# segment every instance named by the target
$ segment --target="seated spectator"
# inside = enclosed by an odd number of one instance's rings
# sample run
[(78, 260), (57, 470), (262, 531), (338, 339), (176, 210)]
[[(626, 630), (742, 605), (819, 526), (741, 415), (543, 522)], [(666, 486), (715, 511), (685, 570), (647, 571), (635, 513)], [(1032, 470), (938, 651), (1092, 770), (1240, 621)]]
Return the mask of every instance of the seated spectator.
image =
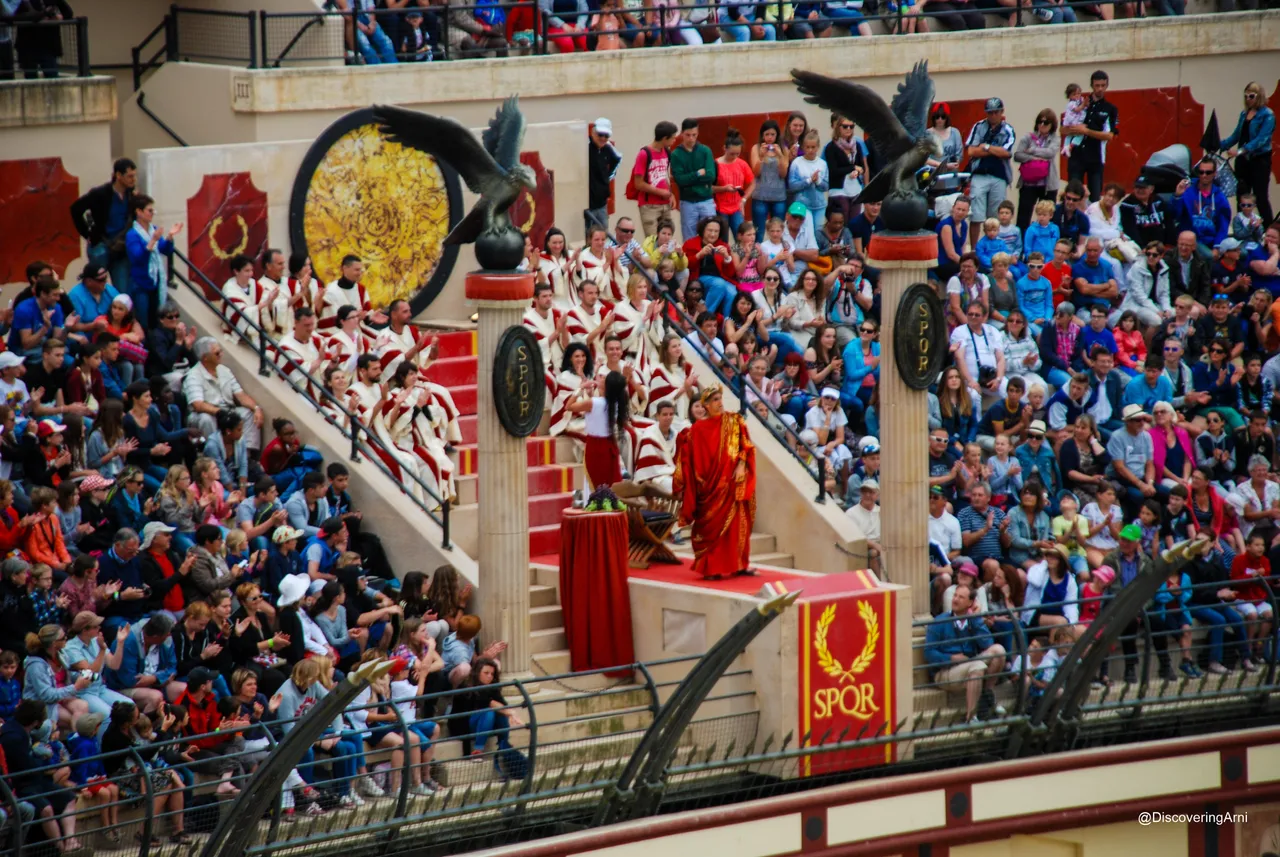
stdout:
[(1028, 629), (1061, 625), (1075, 625), (1079, 620), (1079, 597), (1076, 578), (1071, 572), (1067, 548), (1059, 543), (1045, 550), (1040, 561), (1030, 566), (1026, 572), (1026, 587), (1022, 604), (1022, 621)]
[(109, 649), (101, 629), (104, 620), (95, 614), (83, 612), (76, 615), (71, 624), (69, 636), (58, 654), (61, 665), (71, 674), (90, 678), (88, 685), (78, 690), (76, 698), (88, 704), (89, 712), (109, 715), (111, 706), (127, 699), (107, 686), (103, 678), (103, 669), (118, 670), (120, 666), (123, 650), (119, 643), (128, 635), (128, 628), (120, 625), (113, 635), (114, 651)]
[(154, 498), (143, 499), (142, 495), (145, 484), (144, 474), (135, 467), (130, 466), (125, 469), (108, 492), (105, 509), (110, 528), (114, 531), (127, 527), (137, 533), (145, 526), (155, 508)]
[(221, 410), (236, 409), (244, 422), (244, 441), (252, 457), (257, 457), (261, 450), (260, 432), (263, 422), (263, 412), (251, 396), (243, 391), (231, 370), (222, 364), (222, 345), (212, 337), (205, 337), (196, 341), (194, 351), (199, 362), (191, 367), (184, 376), (182, 391), (190, 409), (189, 424), (207, 439), (217, 432), (216, 417)]
[(774, 41), (778, 38), (774, 25), (760, 23), (757, 17), (759, 10), (754, 4), (736, 4), (721, 0), (721, 7), (717, 15), (721, 32), (726, 41), (745, 42), (756, 40)]
[(149, 493), (158, 490), (172, 464), (179, 463), (180, 457), (174, 447), (177, 442), (189, 436), (195, 429), (180, 428), (175, 431), (166, 430), (160, 423), (160, 412), (154, 405), (149, 383), (145, 381), (137, 381), (126, 388), (124, 401), (129, 410), (124, 414), (123, 427), (126, 436), (136, 441), (136, 446), (128, 457), (129, 463), (142, 471)]
[(66, 358), (66, 344), (58, 339), (48, 338), (41, 347), (40, 360), (33, 365), (28, 361), (24, 382), (36, 403), (30, 411), (31, 415), (39, 418), (64, 416), (70, 414), (85, 417), (89, 411), (85, 404), (71, 404), (66, 402), (64, 392), (69, 372), (69, 362)]
[(37, 282), (32, 296), (15, 305), (9, 331), (8, 342), (9, 350), (24, 356), (29, 365), (40, 362), (44, 353), (45, 342), (65, 342), (67, 334), (65, 316), (60, 305), (61, 287), (57, 280), (50, 276), (40, 278)]
[(197, 521), (202, 524), (227, 525), (234, 516), (236, 508), (243, 498), (240, 491), (236, 490), (228, 494), (218, 479), (218, 467), (212, 459), (202, 456), (196, 460), (192, 470), (192, 486), (200, 511)]
[(142, 326), (134, 317), (132, 299), (127, 295), (117, 295), (110, 305), (104, 330), (99, 334), (99, 342), (109, 341), (102, 335), (109, 334), (119, 339), (118, 357), (113, 356), (110, 362), (118, 374), (122, 385), (126, 386), (143, 377), (145, 364), (148, 357), (145, 345), (146, 338)]
[(171, 635), (173, 620), (164, 614), (156, 614), (129, 627), (126, 636), (117, 639), (112, 651), (124, 649), (117, 668), (106, 670), (105, 677), (109, 688), (127, 697), (146, 714), (156, 713), (167, 699), (177, 699), (186, 686), (174, 680), (177, 661)]
[(222, 410), (217, 417), (217, 432), (209, 436), (202, 451), (203, 455), (213, 460), (218, 469), (219, 479), (225, 487), (236, 488), (243, 494), (247, 492), (249, 485), (249, 458), (244, 433), (243, 419), (237, 410)]
[(140, 549), (142, 553), (140, 562), (143, 581), (149, 589), (149, 600), (157, 611), (169, 615), (173, 620), (184, 611), (188, 593), (194, 591), (190, 584), (190, 571), (196, 557), (191, 549), (186, 550), (185, 556), (175, 549), (174, 540), (176, 533), (173, 527), (158, 521), (152, 521), (144, 527)]
[[(206, 667), (197, 666), (187, 675), (187, 688), (178, 699), (178, 704), (185, 708), (189, 718), (184, 734), (192, 737), (191, 744), (196, 748), (194, 770), (219, 777), (221, 781), (215, 792), (220, 795), (232, 795), (240, 793), (233, 780), (244, 777), (244, 769), (238, 757), (244, 750), (244, 738), (235, 727), (248, 725), (248, 719), (236, 716), (225, 718), (219, 713), (213, 687), (216, 674)], [(296, 707), (287, 716), (292, 717), (297, 714)], [(282, 720), (287, 715), (280, 713)]]
[(862, 480), (859, 489), (859, 502), (850, 506), (845, 514), (857, 524), (867, 542), (870, 567), (875, 571), (880, 572), (880, 559), (883, 549), (880, 543), (881, 533), (880, 525), (879, 484), (873, 477)]
[(198, 361), (193, 349), (196, 341), (196, 331), (194, 326), (188, 328), (182, 321), (178, 306), (170, 301), (163, 305), (158, 312), (158, 325), (150, 329), (147, 341), (147, 358), (145, 369), (148, 377), (162, 376), (184, 372)]
[(1123, 396), (1130, 377), (1124, 372), (1114, 370), (1115, 353), (1100, 345), (1094, 345), (1092, 351), (1092, 370), (1089, 374), (1090, 385), (1095, 391), (1094, 400), (1089, 409), (1089, 414), (1094, 417), (1095, 423), (1104, 439), (1108, 439), (1113, 432), (1120, 430), (1123, 426), (1120, 416), (1123, 409)]
[[(1193, 301), (1192, 318), (1198, 318), (1205, 312), (1211, 297), (1211, 280), (1209, 264), (1203, 256), (1197, 252), (1197, 237), (1194, 231), (1184, 229), (1178, 233), (1176, 245), (1167, 252), (1165, 259), (1169, 273), (1171, 295), (1175, 299), (1187, 294)], [(1265, 283), (1257, 282), (1256, 286), (1263, 287)]]
[(255, 483), (253, 495), (242, 500), (236, 510), (236, 523), (247, 537), (253, 550), (268, 550), (270, 541), (270, 536), (279, 527), (288, 522), (288, 513), (279, 503), (276, 482), (269, 476), (263, 475)]
[(1114, 303), (1120, 299), (1118, 280), (1119, 276), (1103, 254), (1103, 247), (1101, 239), (1090, 235), (1085, 241), (1085, 249), (1084, 258), (1076, 262), (1072, 267), (1072, 283), (1077, 309), (1083, 310), (1098, 306), (1110, 314)]
[(14, 716), (6, 720), (0, 731), (0, 749), (3, 753), (7, 770), (12, 779), (16, 795), (22, 802), (30, 805), (46, 839), (57, 844), (62, 854), (83, 854), (89, 852), (75, 835), (76, 825), (77, 795), (74, 790), (57, 786), (47, 772), (35, 773), (47, 768), (47, 761), (33, 753), (33, 734), (45, 724), (48, 718), (41, 702), (25, 698), (19, 705)]
[(29, 431), (22, 439), (17, 458), (22, 463), (24, 478), (29, 488), (40, 487), (55, 488), (64, 481), (73, 478), (71, 451), (63, 441), (68, 427), (50, 419), (40, 421), (33, 433)]
[(318, 450), (304, 444), (293, 422), (287, 419), (278, 418), (272, 421), (272, 427), (275, 437), (263, 447), (260, 460), (263, 471), (273, 478), (281, 496), (289, 496), (305, 472), (318, 470), (324, 461)]
[[(188, 552), (195, 544), (194, 537), (201, 510), (194, 495), (190, 473), (184, 465), (175, 465), (170, 468), (160, 489), (156, 496), (158, 521), (167, 527), (180, 552)], [(153, 522), (145, 526), (150, 529)]]
[(224, 538), (220, 527), (204, 523), (195, 532), (195, 546), (192, 554), (195, 559), (190, 569), (190, 581), (195, 590), (207, 597), (217, 591), (234, 587), (243, 570), (240, 566), (229, 568), (222, 553)]
[(930, 680), (947, 690), (962, 684), (966, 695), (966, 720), (1001, 714), (994, 696), (994, 687), (1005, 666), (1005, 649), (994, 641), (982, 618), (970, 615), (974, 595), (968, 586), (957, 586), (952, 596), (950, 610), (940, 615), (936, 621), (928, 625), (926, 634), (925, 657), (931, 669)]
[(961, 510), (957, 516), (961, 528), (964, 555), (980, 566), (984, 576), (994, 573), (1001, 563), (1007, 561), (1006, 551), (1012, 539), (1005, 513), (990, 504), (991, 493), (989, 485), (984, 482), (978, 482), (969, 487), (969, 505)]
[(345, 524), (341, 519), (330, 517), (323, 522), (315, 535), (311, 537), (302, 553), (306, 571), (312, 581), (328, 581), (336, 579), (335, 572), (338, 560), (348, 546), (348, 535)]
[(288, 500), (284, 507), (288, 515), (289, 523), (293, 528), (301, 530), (308, 539), (318, 535), (320, 527), (332, 514), (325, 497), (327, 480), (323, 474), (312, 472), (303, 476), (300, 487)]
[(124, 626), (133, 624), (142, 619), (147, 611), (147, 595), (139, 558), (140, 542), (138, 531), (123, 526), (115, 534), (112, 547), (99, 559), (99, 579), (104, 583), (118, 583), (119, 587), (109, 595), (111, 600), (104, 611), (106, 618), (104, 634), (111, 635)]
[(65, 572), (72, 560), (67, 550), (57, 515), (57, 494), (52, 488), (41, 487), (34, 490), (31, 495), (33, 511), (32, 521), (24, 545), (24, 552), (32, 562), (44, 564), (59, 572)]
[(1047, 494), (1046, 507), (1051, 509), (1056, 506), (1056, 498), (1063, 485), (1059, 466), (1051, 445), (1045, 442), (1047, 429), (1042, 420), (1032, 420), (1027, 430), (1026, 440), (1016, 448), (1014, 454), (1021, 466), (1022, 476), (1025, 483), (1038, 481), (1041, 490)]

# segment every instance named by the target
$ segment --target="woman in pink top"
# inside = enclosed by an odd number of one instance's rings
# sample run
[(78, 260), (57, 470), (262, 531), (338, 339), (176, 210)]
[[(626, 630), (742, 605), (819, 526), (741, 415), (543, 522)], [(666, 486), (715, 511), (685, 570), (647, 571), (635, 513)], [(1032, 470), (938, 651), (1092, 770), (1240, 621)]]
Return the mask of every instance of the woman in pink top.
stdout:
[(1180, 484), (1190, 489), (1190, 479), (1195, 460), (1191, 440), (1186, 430), (1176, 424), (1176, 414), (1170, 401), (1156, 402), (1153, 408), (1154, 425), (1148, 430), (1153, 442), (1156, 477), (1165, 488)]

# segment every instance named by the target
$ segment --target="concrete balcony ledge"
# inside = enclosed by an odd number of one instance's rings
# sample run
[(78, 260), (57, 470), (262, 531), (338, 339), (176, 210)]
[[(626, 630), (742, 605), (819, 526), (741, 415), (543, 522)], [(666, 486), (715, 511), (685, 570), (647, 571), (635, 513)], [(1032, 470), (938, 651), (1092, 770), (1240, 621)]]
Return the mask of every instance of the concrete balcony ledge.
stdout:
[(1280, 43), (1280, 10), (1015, 28), (994, 28), (981, 31), (774, 43), (760, 42), (502, 59), (486, 59), (416, 65), (256, 70), (235, 71), (232, 88), (233, 111), (254, 114), (356, 109), (374, 103), (421, 103), (428, 92), (432, 103), (474, 101), (478, 93), (518, 92), (525, 98), (599, 94), (603, 91), (668, 91), (672, 85), (672, 68), (679, 67), (681, 81), (706, 86), (736, 86), (784, 82), (793, 66), (840, 77), (869, 76), (884, 77), (905, 74), (917, 60), (928, 57), (932, 73), (1028, 68), (1060, 63), (1064, 57), (1086, 58), (1091, 64), (1274, 51)]
[(51, 80), (17, 81), (0, 83), (0, 127), (31, 127), (49, 125), (69, 125), (115, 121), (118, 111), (116, 78), (108, 76), (94, 76), (85, 78), (60, 78)]

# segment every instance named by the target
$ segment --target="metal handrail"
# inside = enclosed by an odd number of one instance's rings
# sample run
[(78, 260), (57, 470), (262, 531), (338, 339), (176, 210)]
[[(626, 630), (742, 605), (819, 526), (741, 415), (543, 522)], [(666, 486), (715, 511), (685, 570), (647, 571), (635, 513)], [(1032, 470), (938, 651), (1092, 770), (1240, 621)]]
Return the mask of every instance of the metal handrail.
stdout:
[(166, 44), (161, 44), (159, 49), (144, 65), (141, 61), (142, 51), (159, 35), (163, 32), (167, 32), (169, 25), (169, 19), (166, 15), (139, 44), (131, 48), (132, 64), (133, 87), (135, 92), (140, 89), (143, 75), (152, 68), (158, 67), (160, 57), (168, 52)]
[[(74, 63), (75, 77), (87, 77), (92, 75), (90, 63), (90, 51), (88, 41), (88, 18), (83, 16), (52, 20), (17, 20), (0, 16), (0, 30), (13, 28), (13, 37), (4, 50), (13, 50), (13, 45), (17, 43), (17, 38), (24, 30), (56, 28), (59, 32), (59, 39), (63, 38), (62, 30), (69, 28), (74, 29), (76, 42), (75, 46), (76, 52)], [(59, 63), (58, 68), (67, 68), (63, 64)]]
[[(442, 528), (442, 547), (447, 550), (452, 547), (450, 537), (450, 502), (436, 494), (427, 484), (414, 474), (403, 471), (399, 480), (383, 460), (368, 447), (372, 447), (394, 458), (394, 453), (353, 413), (305, 368), (279, 349), (279, 343), (272, 339), (262, 327), (238, 309), (231, 308), (229, 315), (206, 297), (202, 288), (198, 287), (171, 266), (171, 273), (200, 301), (226, 323), (236, 336), (257, 351), (259, 358), (259, 374), (268, 377), (274, 372), (318, 411), (323, 412), (326, 406), (336, 410), (350, 422), (350, 430), (331, 421), (351, 442), (351, 460), (356, 463), (367, 461), (389, 478), (408, 498)], [(440, 516), (405, 489), (404, 478), (415, 482), (432, 501), (439, 504)], [(214, 292), (221, 294), (221, 290), (181, 252), (175, 250), (174, 254)], [(314, 390), (326, 404), (322, 405), (307, 389), (295, 383), (288, 370), (295, 372), (305, 380), (305, 386)], [(240, 326), (251, 327), (258, 341), (255, 346)], [(275, 360), (267, 358), (268, 349), (275, 353)], [(287, 364), (282, 368), (277, 361)]]
[[(824, 459), (808, 446), (799, 435), (799, 431), (791, 428), (778, 412), (751, 381), (747, 373), (735, 373), (736, 379), (729, 376), (713, 360), (707, 359), (703, 361), (727, 389), (739, 390), (739, 412), (743, 415), (750, 412), (762, 426), (782, 444), (793, 458), (809, 473), (814, 476), (818, 484), (818, 492), (815, 503), (825, 503), (825, 472)], [(665, 299), (668, 309), (672, 310), (700, 338), (708, 354), (712, 353), (711, 339), (704, 334), (680, 304), (672, 299), (659, 285), (655, 275), (651, 275), (624, 247), (621, 252), (632, 262), (632, 270), (645, 277), (651, 290)], [(756, 400), (763, 404), (777, 423), (782, 426), (782, 434), (752, 410), (747, 404), (747, 392), (754, 393)], [(816, 467), (813, 471), (795, 451), (794, 442), (788, 442), (788, 437), (804, 445), (815, 459)], [(691, 274), (690, 283), (695, 278)]]

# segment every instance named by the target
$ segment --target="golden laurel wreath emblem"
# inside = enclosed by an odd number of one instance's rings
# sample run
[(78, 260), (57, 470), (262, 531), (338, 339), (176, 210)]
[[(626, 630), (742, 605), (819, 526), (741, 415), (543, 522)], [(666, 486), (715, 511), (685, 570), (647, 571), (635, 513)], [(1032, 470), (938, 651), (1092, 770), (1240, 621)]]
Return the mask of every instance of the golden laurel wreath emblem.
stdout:
[(210, 248), (215, 257), (221, 260), (227, 260), (243, 252), (247, 246), (249, 240), (247, 223), (241, 215), (237, 214), (235, 220), (241, 232), (240, 242), (229, 251), (225, 251), (217, 242), (216, 237), (217, 232), (224, 219), (220, 216), (216, 217), (210, 225), (207, 233)]
[(849, 665), (847, 670), (831, 653), (826, 642), (829, 630), (836, 618), (837, 605), (833, 603), (827, 606), (818, 622), (814, 642), (819, 665), (828, 675), (840, 682), (851, 682), (871, 664), (874, 659), (880, 631), (878, 617), (868, 601), (859, 601), (858, 611), (866, 630), (867, 636), (861, 652)]

